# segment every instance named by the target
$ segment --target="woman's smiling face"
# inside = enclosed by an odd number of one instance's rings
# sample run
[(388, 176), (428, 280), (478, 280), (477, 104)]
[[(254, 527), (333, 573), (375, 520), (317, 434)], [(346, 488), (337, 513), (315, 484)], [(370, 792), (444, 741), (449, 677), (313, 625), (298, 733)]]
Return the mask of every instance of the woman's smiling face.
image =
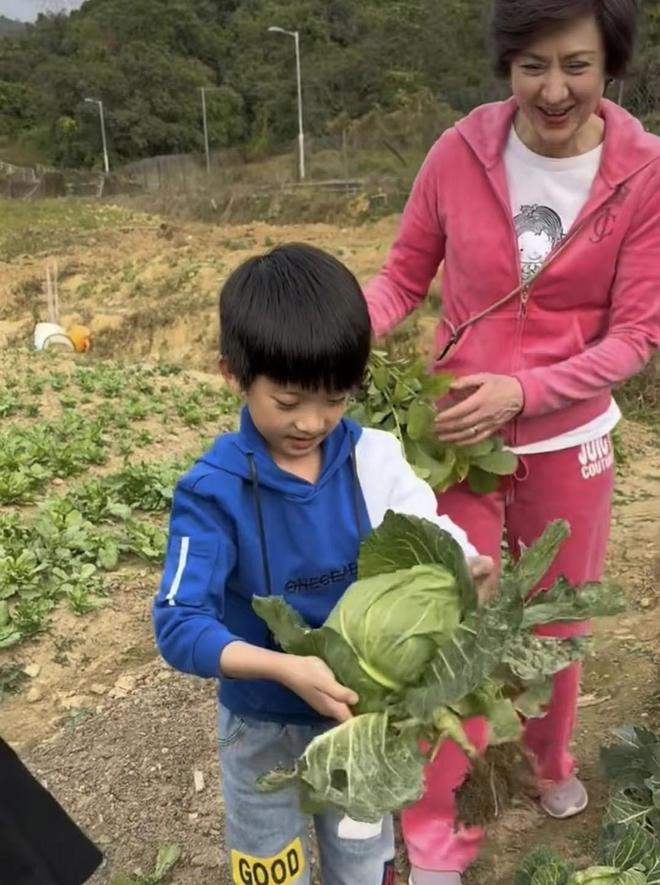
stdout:
[(528, 47), (513, 58), (511, 65), (512, 90), (520, 109), (516, 125), (519, 135), (529, 148), (540, 154), (553, 157), (568, 157), (578, 155), (596, 146), (602, 139), (602, 121), (594, 116), (605, 90), (605, 51), (602, 36), (595, 18), (590, 16), (579, 19), (562, 29), (534, 40)]

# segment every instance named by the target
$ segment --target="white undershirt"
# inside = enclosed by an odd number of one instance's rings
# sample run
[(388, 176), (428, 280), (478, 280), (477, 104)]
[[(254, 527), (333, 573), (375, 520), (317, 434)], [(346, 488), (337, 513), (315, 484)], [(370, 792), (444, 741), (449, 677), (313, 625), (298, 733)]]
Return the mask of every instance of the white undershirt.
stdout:
[[(521, 140), (512, 126), (504, 154), (504, 159), (514, 224), (517, 234), (523, 281), (530, 279), (538, 269), (548, 254), (567, 234), (587, 201), (601, 161), (602, 145), (582, 155), (565, 158), (544, 157), (530, 150)], [(613, 398), (609, 407), (604, 413), (588, 423), (555, 437), (512, 449), (518, 454), (529, 454), (561, 450), (586, 443), (610, 433), (622, 415)]]

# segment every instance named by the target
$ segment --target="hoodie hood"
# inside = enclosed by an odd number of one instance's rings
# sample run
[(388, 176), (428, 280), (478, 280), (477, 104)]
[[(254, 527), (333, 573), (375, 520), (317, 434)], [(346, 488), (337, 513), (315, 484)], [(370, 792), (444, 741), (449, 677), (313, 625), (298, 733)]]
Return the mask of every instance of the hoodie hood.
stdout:
[[(359, 480), (355, 447), (362, 434), (360, 426), (344, 418), (322, 444), (323, 463), (319, 481), (311, 484), (276, 467), (246, 408), (242, 412), (239, 432), (221, 435), (210, 449), (177, 484), (172, 510), (169, 541), (157, 622), (164, 625), (160, 640), (178, 661), (183, 655), (187, 672), (218, 677), (221, 651), (231, 641), (240, 640), (262, 648), (276, 647), (265, 624), (251, 608), (254, 595), (281, 595), (311, 627), (320, 627), (349, 585), (357, 579), (360, 541), (372, 527)], [(284, 722), (318, 722), (318, 717), (305, 702), (282, 685), (270, 680), (221, 680), (221, 702), (238, 714)], [(206, 599), (202, 621), (195, 623), (201, 599)]]
[[(602, 99), (598, 112), (605, 122), (605, 134), (600, 174), (610, 188), (615, 188), (651, 163), (660, 159), (660, 139), (645, 131), (641, 123), (628, 112), (610, 100)], [(501, 162), (505, 147), (518, 106), (514, 97), (505, 101), (487, 104), (477, 108), (455, 125), (457, 130), (486, 168), (490, 169)]]
[(282, 469), (275, 463), (264, 439), (255, 426), (248, 409), (245, 405), (241, 411), (239, 432), (219, 437), (211, 449), (200, 460), (203, 464), (248, 481), (253, 482), (255, 478), (255, 467), (259, 486), (276, 492), (288, 499), (300, 502), (310, 501), (317, 497), (334, 476), (351, 457), (362, 432), (360, 426), (350, 419), (343, 418), (321, 445), (322, 466), (320, 475), (315, 483), (311, 483)]

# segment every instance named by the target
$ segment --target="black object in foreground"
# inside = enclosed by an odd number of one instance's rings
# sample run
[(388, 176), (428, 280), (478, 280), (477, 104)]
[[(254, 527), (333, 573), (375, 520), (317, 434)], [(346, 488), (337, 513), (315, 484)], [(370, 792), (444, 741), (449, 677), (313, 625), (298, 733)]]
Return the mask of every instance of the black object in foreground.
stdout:
[(102, 863), (103, 855), (71, 819), (59, 804), (25, 767), (15, 752), (0, 737), (0, 885), (83, 885)]

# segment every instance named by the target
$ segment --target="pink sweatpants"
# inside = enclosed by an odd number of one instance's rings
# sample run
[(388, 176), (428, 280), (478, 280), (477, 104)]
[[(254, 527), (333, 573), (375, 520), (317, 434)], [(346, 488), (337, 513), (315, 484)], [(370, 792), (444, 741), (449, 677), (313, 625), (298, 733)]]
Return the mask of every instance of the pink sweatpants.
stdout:
[[(578, 584), (602, 578), (609, 531), (614, 476), (613, 453), (608, 436), (570, 449), (522, 457), (516, 477), (503, 482), (500, 490), (488, 496), (473, 495), (464, 483), (439, 496), (439, 512), (445, 513), (466, 530), (475, 548), (499, 561), (503, 528), (514, 557), (540, 535), (550, 521), (564, 517), (571, 525), (571, 534), (539, 587), (549, 587), (559, 574)], [(468, 770), (467, 758), (454, 742), (447, 740), (426, 772), (426, 796), (402, 814), (403, 831), (411, 864), (424, 870), (463, 872), (476, 858), (484, 832), (477, 828), (455, 830), (453, 791), (462, 783)], [(555, 676), (553, 697), (545, 717), (529, 721), (524, 738), (536, 757), (540, 779), (562, 781), (571, 775), (575, 764), (568, 748), (575, 724), (581, 665), (575, 665)], [(466, 723), (466, 733), (479, 750), (485, 748), (487, 737), (486, 720), (477, 717)], [(567, 636), (588, 632), (588, 623), (550, 625), (539, 630), (546, 635)]]

